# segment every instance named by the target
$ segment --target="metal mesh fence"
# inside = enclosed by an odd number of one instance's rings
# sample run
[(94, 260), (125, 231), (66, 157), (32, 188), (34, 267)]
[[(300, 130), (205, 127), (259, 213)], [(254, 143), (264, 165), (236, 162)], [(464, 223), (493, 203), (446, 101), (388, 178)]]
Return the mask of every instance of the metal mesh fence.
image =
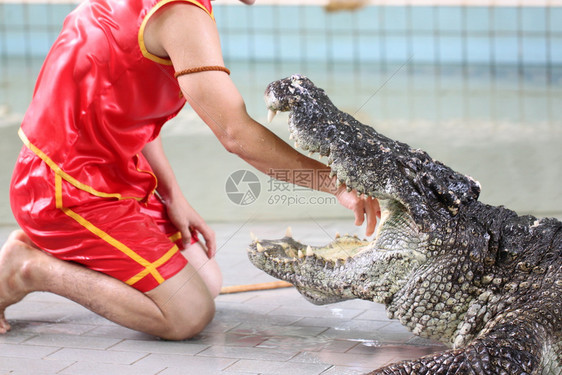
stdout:
[[(496, 0), (472, 2), (470, 7), (459, 1), (401, 1), (360, 1), (366, 7), (329, 13), (324, 5), (331, 0), (290, 1), (260, 0), (252, 7), (236, 5), (234, 0), (213, 3), (226, 63), (237, 67), (241, 91), (261, 91), (268, 81), (297, 72), (319, 77), (325, 86), (342, 87), (361, 98), (384, 86), (378, 96), (381, 103), (398, 95), (406, 98), (401, 112), (407, 118), (421, 116), (415, 107), (426, 108), (426, 101), (415, 98), (430, 96), (443, 99), (435, 106), (448, 109), (446, 94), (455, 91), (459, 103), (464, 103), (454, 115), (459, 116), (471, 112), (470, 103), (475, 98), (502, 95), (544, 97), (540, 105), (545, 111), (537, 111), (541, 121), (551, 121), (560, 114), (550, 102), (559, 97), (562, 65), (562, 6), (555, 1)], [(79, 2), (58, 0), (28, 1), (0, 0), (0, 113), (22, 113), (30, 99), (34, 83), (43, 59), (58, 34), (65, 16)], [(391, 105), (377, 108), (378, 113), (395, 112)], [(485, 107), (483, 112), (495, 112)]]

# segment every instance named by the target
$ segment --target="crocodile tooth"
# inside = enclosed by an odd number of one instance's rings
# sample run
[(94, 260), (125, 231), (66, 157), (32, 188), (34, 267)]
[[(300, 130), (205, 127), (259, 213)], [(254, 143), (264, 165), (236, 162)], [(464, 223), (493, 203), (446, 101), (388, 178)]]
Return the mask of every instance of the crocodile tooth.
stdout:
[(259, 241), (256, 235), (252, 232), (250, 232), (250, 236), (253, 242), (257, 243)]
[(299, 146), (298, 142), (295, 142), (294, 145), (295, 148), (299, 148)]
[(339, 232), (336, 232), (335, 237), (337, 239), (341, 237), (341, 236)]
[(259, 253), (260, 251), (260, 253), (265, 251), (265, 248), (258, 242), (256, 242), (256, 248)]
[(303, 258), (304, 256), (303, 252), (301, 252), (303, 251), (299, 249), (298, 252), (298, 258)]
[(289, 139), (292, 140), (294, 139), (294, 137), (293, 133), (289, 133)]
[(288, 226), (286, 230), (285, 237), (292, 237), (292, 230), (290, 226)]
[(306, 249), (306, 256), (312, 256), (313, 254), (313, 253), (312, 249), (310, 245), (308, 245)]
[(268, 115), (267, 120), (268, 118), (268, 123), (272, 123), (271, 122), (274, 118), (277, 115), (278, 111), (270, 109), (268, 111)]

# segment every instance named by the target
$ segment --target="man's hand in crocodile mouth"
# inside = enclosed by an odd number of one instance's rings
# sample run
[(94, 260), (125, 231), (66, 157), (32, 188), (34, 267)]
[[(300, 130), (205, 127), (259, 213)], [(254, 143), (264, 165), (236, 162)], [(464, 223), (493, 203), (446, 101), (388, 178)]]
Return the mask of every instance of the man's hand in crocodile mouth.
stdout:
[(357, 226), (361, 226), (366, 220), (366, 225), (365, 232), (366, 236), (371, 236), (374, 232), (376, 227), (377, 221), (381, 216), (381, 211), (379, 203), (377, 199), (362, 194), (357, 200), (357, 193), (353, 191), (348, 191), (348, 187), (343, 184), (338, 187), (338, 190), (335, 195), (339, 202), (342, 206), (351, 210), (354, 212), (355, 220), (354, 224)]

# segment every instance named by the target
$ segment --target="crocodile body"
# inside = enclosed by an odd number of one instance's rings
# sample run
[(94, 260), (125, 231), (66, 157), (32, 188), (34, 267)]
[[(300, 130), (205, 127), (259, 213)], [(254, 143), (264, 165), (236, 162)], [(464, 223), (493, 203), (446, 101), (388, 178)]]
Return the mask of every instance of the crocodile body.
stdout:
[(276, 277), (293, 283), (300, 293), (313, 303), (321, 304), (359, 298), (385, 304), (388, 316), (397, 319), (417, 335), (437, 340), (451, 346), (447, 351), (377, 369), (371, 374), (562, 374), (562, 222), (553, 218), (538, 219), (532, 216), (520, 216), (507, 208), (488, 205), (479, 201), (480, 184), (472, 178), (459, 173), (432, 158), (425, 152), (388, 138), (337, 109), (322, 89), (318, 88), (306, 77), (296, 75), (271, 83), (264, 96), (270, 112), (289, 111), (289, 131), (301, 149), (327, 157), (333, 174), (351, 190), (379, 199), (382, 215), (373, 240), (363, 240), (345, 235), (322, 247), (307, 246), (288, 236), (278, 240), (254, 240), (248, 251), (251, 261), (259, 268)]

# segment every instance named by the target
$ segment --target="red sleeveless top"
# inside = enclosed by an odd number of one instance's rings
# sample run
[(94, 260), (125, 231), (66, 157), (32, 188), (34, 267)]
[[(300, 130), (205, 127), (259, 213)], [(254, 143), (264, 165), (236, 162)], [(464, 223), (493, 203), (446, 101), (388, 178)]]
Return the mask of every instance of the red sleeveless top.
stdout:
[(141, 151), (146, 144), (157, 137), (163, 124), (178, 113), (185, 104), (170, 60), (151, 55), (145, 48), (143, 32), (147, 22), (153, 14), (169, 3), (181, 1), (196, 5), (214, 17), (210, 0), (137, 0), (133, 1), (89, 0), (78, 6), (65, 20), (62, 31), (48, 54), (38, 78), (33, 98), (24, 118), (19, 134), (26, 145), (64, 179), (78, 188), (102, 197), (129, 198), (144, 200), (156, 189), (157, 181)]

